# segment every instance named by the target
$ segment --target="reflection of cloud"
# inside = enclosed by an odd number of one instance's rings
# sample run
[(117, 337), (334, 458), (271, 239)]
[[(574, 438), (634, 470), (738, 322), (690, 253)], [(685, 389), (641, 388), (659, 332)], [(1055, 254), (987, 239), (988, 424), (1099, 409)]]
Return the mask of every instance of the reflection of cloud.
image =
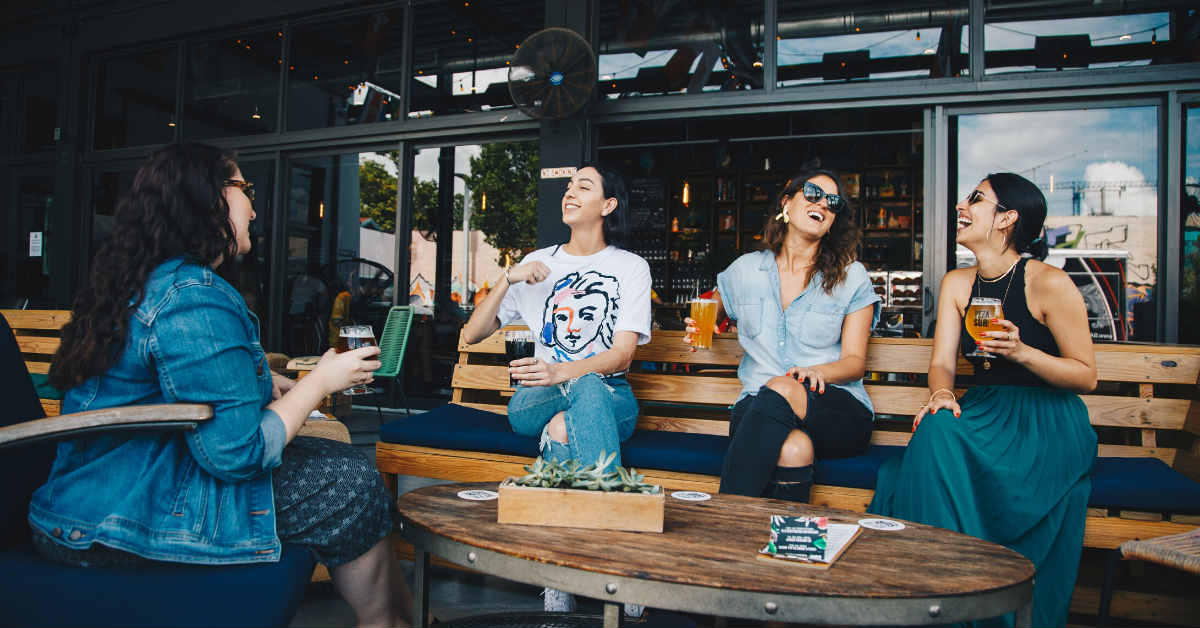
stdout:
[(1085, 170), (1084, 179), (1089, 186), (1098, 189), (1089, 189), (1084, 192), (1083, 202), (1086, 213), (1100, 213), (1102, 208), (1109, 214), (1121, 216), (1149, 216), (1157, 214), (1157, 194), (1155, 188), (1147, 187), (1146, 180), (1141, 170), (1123, 162), (1108, 161), (1088, 164)]
[[(1071, 181), (1084, 181), (1088, 164), (1117, 161), (1143, 172), (1155, 172), (1157, 168), (1157, 113), (1155, 107), (1126, 107), (965, 115), (959, 117), (959, 136), (957, 152), (959, 162), (956, 199), (961, 199), (986, 175), (993, 172), (1014, 172), (1029, 179), (1041, 187), (1046, 196), (1050, 215), (1070, 215), (1072, 211)], [(1050, 191), (1050, 176), (1055, 178), (1054, 192)]]

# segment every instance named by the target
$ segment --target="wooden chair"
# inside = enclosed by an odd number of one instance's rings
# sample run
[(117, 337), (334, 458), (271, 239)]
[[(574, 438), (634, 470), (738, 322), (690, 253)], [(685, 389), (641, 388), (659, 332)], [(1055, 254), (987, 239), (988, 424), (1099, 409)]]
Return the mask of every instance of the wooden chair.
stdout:
[(209, 406), (184, 404), (115, 408), (46, 418), (9, 324), (0, 316), (0, 385), (6, 404), (0, 419), (0, 472), (0, 570), (10, 574), (0, 592), (0, 625), (35, 626), (287, 626), (299, 606), (314, 568), (314, 560), (306, 547), (285, 545), (280, 562), (219, 566), (157, 562), (137, 569), (71, 567), (44, 560), (33, 548), (27, 517), (31, 495), (46, 480), (55, 454), (54, 440), (129, 429), (187, 430), (213, 415)]

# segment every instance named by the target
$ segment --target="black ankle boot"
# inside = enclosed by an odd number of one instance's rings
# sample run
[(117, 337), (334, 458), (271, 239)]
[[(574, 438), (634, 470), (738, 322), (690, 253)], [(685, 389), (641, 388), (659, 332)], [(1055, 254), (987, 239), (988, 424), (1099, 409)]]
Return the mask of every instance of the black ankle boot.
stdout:
[(813, 465), (808, 465), (801, 467), (777, 467), (766, 496), (775, 499), (805, 503), (809, 500), (813, 483)]

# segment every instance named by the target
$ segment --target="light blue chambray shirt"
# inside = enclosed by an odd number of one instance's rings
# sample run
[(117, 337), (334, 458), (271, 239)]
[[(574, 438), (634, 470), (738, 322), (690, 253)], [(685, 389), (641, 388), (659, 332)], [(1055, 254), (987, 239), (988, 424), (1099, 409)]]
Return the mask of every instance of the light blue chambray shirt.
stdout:
[[(739, 341), (745, 352), (737, 373), (743, 385), (739, 398), (756, 393), (770, 378), (784, 373), (793, 366), (811, 366), (838, 361), (841, 357), (841, 331), (845, 315), (873, 304), (872, 330), (878, 321), (881, 309), (881, 299), (874, 291), (865, 267), (857, 261), (849, 265), (845, 279), (828, 295), (821, 286), (821, 273), (815, 273), (805, 290), (790, 304), (785, 313), (782, 306), (779, 274), (773, 253), (763, 250), (742, 255), (717, 277), (717, 283), (723, 305), (728, 315), (737, 321)], [(873, 412), (873, 406), (860, 379), (850, 383), (836, 385), (846, 390)]]

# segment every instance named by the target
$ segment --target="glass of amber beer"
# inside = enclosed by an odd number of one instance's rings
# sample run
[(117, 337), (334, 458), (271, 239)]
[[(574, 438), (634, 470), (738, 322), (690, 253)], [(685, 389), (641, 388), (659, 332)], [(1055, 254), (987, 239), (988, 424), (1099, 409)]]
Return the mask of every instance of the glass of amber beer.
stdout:
[(692, 347), (696, 349), (710, 349), (717, 316), (718, 302), (714, 299), (696, 298), (690, 301), (690, 317), (695, 321), (695, 325), (698, 331), (693, 337)]
[(967, 357), (976, 357), (993, 358), (997, 356), (978, 349), (978, 343), (990, 339), (984, 332), (999, 331), (1004, 331), (1003, 327), (992, 323), (992, 319), (1002, 319), (1003, 315), (1000, 299), (981, 297), (973, 297), (965, 313), (965, 325), (969, 334), (977, 344), (976, 349), (970, 353), (966, 354)]
[[(372, 327), (368, 325), (352, 324), (352, 325), (341, 326), (336, 351), (340, 353), (364, 347), (376, 346), (376, 339)], [(343, 390), (344, 395), (354, 395), (369, 394), (375, 392), (372, 388), (364, 384)]]

